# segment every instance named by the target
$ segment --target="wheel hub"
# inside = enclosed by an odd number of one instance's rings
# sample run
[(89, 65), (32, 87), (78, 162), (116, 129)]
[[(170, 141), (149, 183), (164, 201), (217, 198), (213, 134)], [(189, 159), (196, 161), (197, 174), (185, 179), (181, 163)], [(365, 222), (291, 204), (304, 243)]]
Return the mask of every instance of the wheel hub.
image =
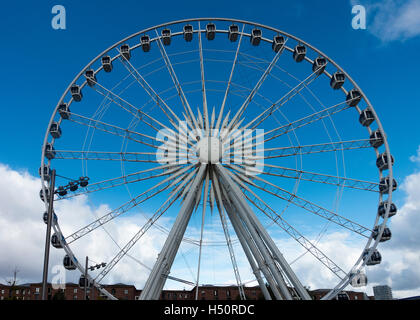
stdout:
[(208, 164), (214, 164), (219, 163), (222, 157), (222, 143), (218, 137), (206, 136), (199, 141), (196, 146), (196, 152), (200, 162)]

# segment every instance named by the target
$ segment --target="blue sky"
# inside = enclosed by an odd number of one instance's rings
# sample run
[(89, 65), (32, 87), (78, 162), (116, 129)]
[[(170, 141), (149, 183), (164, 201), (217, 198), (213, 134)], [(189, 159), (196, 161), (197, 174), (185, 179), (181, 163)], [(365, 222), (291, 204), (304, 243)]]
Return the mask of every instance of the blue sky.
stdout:
[(146, 27), (182, 18), (213, 16), (222, 17), (232, 17), (259, 22), (276, 27), (304, 39), (329, 55), (351, 74), (369, 97), (377, 111), (387, 133), (392, 151), (398, 163), (394, 175), (403, 177), (411, 171), (409, 157), (419, 145), (417, 121), (420, 110), (417, 95), (419, 64), (415, 62), (420, 45), (416, 38), (401, 41), (383, 42), (369, 32), (369, 22), (366, 30), (352, 30), (351, 25), (351, 5), (346, 1), (320, 1), (315, 5), (309, 5), (307, 1), (285, 2), (281, 1), (243, 2), (239, 6), (227, 4), (223, 1), (212, 1), (210, 6), (191, 1), (173, 2), (168, 1), (156, 3), (152, 2), (122, 1), (120, 6), (109, 3), (90, 1), (61, 1), (67, 11), (67, 30), (55, 30), (51, 28), (51, 8), (56, 2), (47, 1), (37, 2), (28, 1), (23, 3), (8, 3), (3, 5), (3, 16), (0, 23), (2, 31), (1, 37), (5, 50), (1, 51), (3, 80), (1, 84), (3, 117), (0, 124), (5, 152), (0, 155), (0, 161), (18, 168), (28, 168), (32, 173), (37, 169), (40, 156), (40, 148), (51, 110), (70, 81), (87, 62), (105, 48), (127, 35)]
[[(134, 32), (162, 23), (185, 18), (206, 17), (228, 17), (258, 22), (283, 30), (303, 39), (327, 54), (352, 76), (369, 98), (384, 126), (392, 153), (395, 158), (394, 175), (400, 184), (417, 170), (418, 164), (409, 158), (415, 155), (420, 142), (418, 123), (420, 115), (420, 104), (418, 96), (420, 65), (417, 60), (420, 47), (420, 29), (418, 24), (408, 25), (410, 20), (406, 12), (391, 9), (398, 3), (401, 9), (417, 1), (384, 1), (381, 6), (376, 1), (360, 1), (367, 9), (367, 30), (354, 30), (351, 26), (353, 1), (295, 1), (243, 1), (233, 4), (222, 1), (201, 2), (193, 1), (162, 1), (158, 2), (120, 1), (117, 6), (115, 2), (91, 1), (63, 1), (58, 2), (46, 1), (39, 2), (29, 1), (16, 3), (10, 2), (3, 4), (0, 26), (3, 49), (0, 54), (3, 75), (0, 86), (2, 115), (0, 119), (0, 133), (3, 151), (0, 155), (0, 163), (18, 171), (25, 170), (36, 177), (40, 161), (42, 142), (51, 113), (62, 93), (74, 77), (90, 60), (107, 47)], [(51, 26), (51, 8), (56, 4), (64, 5), (67, 15), (67, 30), (54, 30)], [(403, 204), (406, 198), (406, 192), (396, 191), (396, 202)], [(349, 207), (352, 197), (342, 199)], [(345, 126), (346, 131), (352, 131), (352, 126)], [(181, 262), (178, 271), (182, 274)]]

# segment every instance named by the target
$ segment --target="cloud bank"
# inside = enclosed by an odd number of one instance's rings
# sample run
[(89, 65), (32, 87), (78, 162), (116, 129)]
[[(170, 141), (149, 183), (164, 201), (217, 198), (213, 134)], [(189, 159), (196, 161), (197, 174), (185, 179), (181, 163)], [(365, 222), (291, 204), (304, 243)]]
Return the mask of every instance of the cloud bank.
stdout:
[[(41, 181), (27, 172), (20, 172), (0, 164), (0, 253), (0, 283), (11, 276), (16, 266), (20, 271), (18, 275), (20, 283), (41, 281), (41, 277), (45, 231), (45, 224), (41, 221), (44, 208), (38, 196)], [(393, 233), (393, 238), (379, 247), (383, 260), (382, 264), (367, 269), (369, 284), (368, 288), (360, 288), (372, 295), (372, 286), (376, 284), (390, 284), (396, 297), (420, 294), (420, 243), (417, 238), (420, 227), (420, 173), (414, 173), (406, 177), (400, 188), (404, 191), (405, 195), (397, 215), (391, 218), (390, 227)], [(118, 222), (106, 224), (107, 232), (113, 236), (112, 240), (104, 230), (98, 230), (85, 237), (80, 243), (76, 242), (73, 248), (79, 260), (86, 255), (96, 262), (109, 261), (117, 253), (118, 248), (114, 241), (121, 245), (126, 243), (145, 221), (145, 217), (137, 214), (118, 218)], [(57, 202), (56, 208), (63, 232), (68, 233), (104, 214), (110, 209), (107, 205), (94, 206), (87, 197), (75, 197), (75, 199)], [(347, 232), (326, 234), (318, 244), (319, 248), (345, 270), (349, 270), (362, 251), (363, 242)], [(201, 283), (226, 284), (235, 282), (227, 249), (223, 247), (204, 248)], [(337, 283), (337, 278), (319, 263), (308, 253), (292, 265), (303, 284), (315, 288), (330, 288)], [(125, 257), (103, 282), (108, 283), (131, 283), (141, 289), (147, 278), (149, 271), (129, 257)], [(155, 230), (143, 238), (129, 253), (148, 266), (152, 266), (167, 235)], [(171, 275), (195, 282), (197, 248), (184, 246), (183, 253), (178, 255)], [(279, 233), (273, 233), (273, 237), (286, 258), (291, 261), (302, 253), (303, 249), (292, 239), (286, 240), (282, 237), (276, 237)], [(253, 279), (250, 268), (238, 244), (235, 244), (235, 250), (243, 282)], [(51, 266), (62, 263), (63, 251), (51, 248)], [(210, 226), (207, 237), (214, 239), (219, 237), (223, 241), (223, 232), (215, 226)], [(77, 281), (79, 276), (77, 272), (67, 272), (67, 281)], [(168, 288), (182, 288), (186, 285), (168, 281)], [(166, 228), (170, 228), (172, 220), (168, 219), (161, 222)]]

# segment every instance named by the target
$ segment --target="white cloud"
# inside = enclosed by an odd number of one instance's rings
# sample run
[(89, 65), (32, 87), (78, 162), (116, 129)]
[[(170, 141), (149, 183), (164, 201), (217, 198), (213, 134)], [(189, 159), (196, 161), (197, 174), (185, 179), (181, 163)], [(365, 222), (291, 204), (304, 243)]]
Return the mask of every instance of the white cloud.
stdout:
[[(397, 215), (391, 218), (390, 228), (393, 233), (393, 237), (390, 242), (384, 245), (384, 258), (389, 261), (385, 268), (385, 272), (383, 276), (389, 284), (397, 290), (402, 291), (407, 290), (416, 291), (418, 296), (420, 292), (420, 242), (418, 236), (418, 231), (420, 227), (420, 173), (413, 173), (405, 178), (401, 188), (406, 194), (406, 198)], [(386, 259), (388, 255), (391, 259)]]
[(384, 42), (395, 41), (404, 41), (408, 39), (416, 37), (420, 35), (420, 1), (416, 0), (373, 0), (363, 1), (351, 0), (351, 5), (360, 4), (366, 6), (367, 16), (367, 30), (372, 34)]
[[(45, 209), (44, 204), (39, 200), (40, 179), (32, 176), (26, 171), (19, 172), (4, 165), (0, 164), (0, 242), (0, 283), (4, 283), (12, 274), (15, 267), (20, 271), (18, 275), (20, 283), (41, 281), (45, 236), (45, 225), (41, 219)], [(125, 245), (146, 221), (144, 215), (132, 213), (128, 216), (121, 216), (106, 225), (106, 232), (99, 228), (70, 245), (79, 261), (84, 265), (84, 259), (87, 254), (93, 263), (108, 262), (115, 256), (119, 249), (108, 234), (121, 246)], [(86, 196), (79, 196), (69, 200), (56, 201), (55, 208), (61, 229), (66, 236), (111, 210), (107, 205), (94, 206)], [(203, 260), (200, 282), (211, 282), (216, 278), (222, 283), (235, 283), (227, 250), (223, 247), (203, 248)], [(104, 283), (116, 283), (120, 282), (133, 284), (138, 288), (142, 288), (150, 272), (127, 255), (116, 266), (104, 280)], [(152, 227), (130, 251), (130, 255), (147, 266), (152, 267), (166, 238), (166, 234)], [(194, 282), (197, 269), (197, 246), (182, 242), (181, 248), (182, 254), (177, 255), (171, 275)], [(224, 239), (223, 231), (215, 223), (205, 234), (204, 241), (211, 240)], [(50, 270), (55, 265), (61, 265), (65, 251), (51, 247)], [(174, 219), (162, 217), (158, 220), (160, 226), (170, 229)], [(199, 236), (200, 230), (189, 226), (187, 236), (196, 240)], [(66, 273), (66, 280), (76, 282), (80, 274), (76, 271)], [(169, 280), (166, 285), (170, 288), (182, 288), (186, 285)], [(243, 275), (245, 280), (252, 278), (249, 271), (247, 266)], [(243, 258), (240, 265), (248, 264)]]
[(417, 154), (410, 157), (410, 161), (416, 163), (420, 163), (420, 145), (417, 150)]
[[(15, 266), (20, 270), (19, 277), (21, 282), (34, 282), (41, 280), (45, 227), (42, 218), (44, 207), (38, 196), (40, 181), (26, 172), (19, 172), (0, 164), (0, 253), (0, 282), (11, 275)], [(401, 297), (420, 293), (420, 243), (417, 238), (420, 227), (420, 173), (414, 173), (406, 178), (401, 188), (407, 195), (397, 215), (391, 218), (390, 227), (393, 233), (391, 241), (380, 245), (379, 249), (383, 257), (383, 263), (367, 270), (369, 281), (368, 293), (372, 295), (372, 285), (389, 283), (393, 287), (395, 296)], [(81, 196), (70, 200), (56, 202), (56, 209), (62, 229), (66, 233), (76, 230), (109, 210), (108, 205), (95, 206), (89, 202), (89, 198)], [(363, 242), (348, 232), (326, 234), (319, 243), (319, 248), (345, 270), (349, 270), (362, 251)], [(235, 280), (226, 246), (214, 247), (203, 248), (201, 283), (234, 284)], [(74, 251), (81, 262), (86, 254), (96, 262), (109, 261), (116, 253), (118, 249), (106, 233), (99, 228), (75, 244)], [(296, 262), (293, 267), (301, 281), (312, 288), (329, 288), (337, 283), (337, 278), (308, 253)], [(122, 282), (134, 284), (141, 289), (149, 272), (126, 256), (106, 279), (106, 283)], [(148, 266), (152, 266), (166, 237), (164, 233), (154, 230), (133, 247), (130, 253)], [(110, 223), (106, 225), (107, 230), (120, 245), (125, 244), (146, 220), (141, 214), (118, 218), (117, 223)], [(193, 281), (197, 268), (197, 247), (183, 244), (182, 253), (177, 256), (171, 275)], [(289, 262), (301, 254), (303, 250), (294, 240), (281, 238), (277, 232), (271, 234)], [(253, 278), (249, 265), (237, 241), (235, 251), (243, 282)], [(207, 227), (205, 235), (206, 239), (223, 241), (224, 237), (219, 222)], [(51, 248), (51, 266), (62, 263), (63, 251)], [(197, 238), (199, 234), (199, 228), (189, 228), (187, 236)], [(68, 281), (77, 281), (78, 276), (77, 272), (67, 272)], [(168, 281), (168, 288), (184, 288), (183, 284)], [(172, 223), (171, 219), (160, 221), (168, 229)]]
[[(45, 225), (42, 221), (42, 216), (45, 208), (39, 198), (40, 180), (25, 172), (18, 172), (5, 166), (0, 165), (0, 226), (0, 282), (9, 277), (16, 266), (19, 271), (20, 282), (35, 281), (41, 281), (45, 234)], [(109, 211), (108, 206), (102, 205), (96, 208), (88, 202), (87, 197), (81, 196), (71, 200), (59, 201), (55, 207), (62, 231), (68, 235), (70, 231), (74, 231)], [(117, 247), (103, 230), (98, 229), (75, 243), (73, 249), (80, 262), (84, 262), (85, 254), (97, 262), (110, 261), (118, 251)], [(142, 215), (134, 215), (129, 217), (120, 218), (117, 223), (110, 223), (106, 225), (107, 230), (120, 245), (124, 245), (146, 221)], [(152, 266), (157, 255), (158, 251), (164, 240), (164, 235), (160, 233), (151, 233), (145, 235), (133, 248), (131, 252), (135, 257), (147, 265)], [(110, 283), (130, 281), (134, 284), (132, 275), (136, 275), (136, 285), (143, 285), (149, 271), (128, 258), (124, 258), (117, 266), (111, 276), (105, 279)], [(50, 267), (61, 263), (65, 252), (51, 247)], [(67, 272), (67, 281), (78, 281), (78, 272)]]

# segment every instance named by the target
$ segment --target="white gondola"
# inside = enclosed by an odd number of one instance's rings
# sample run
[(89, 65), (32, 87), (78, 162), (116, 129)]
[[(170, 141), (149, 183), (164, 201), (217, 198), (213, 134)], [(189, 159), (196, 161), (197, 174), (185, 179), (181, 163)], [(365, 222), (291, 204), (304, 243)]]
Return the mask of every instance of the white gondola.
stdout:
[[(387, 227), (385, 227), (380, 238), (379, 242), (384, 242), (390, 240), (392, 236), (391, 230)], [(376, 226), (373, 231), (372, 236), (376, 241), (379, 235), (380, 226)]]
[(169, 29), (163, 29), (161, 33), (162, 35), (162, 40), (163, 44), (167, 46), (171, 44), (171, 30)]
[(183, 31), (184, 40), (188, 42), (192, 41), (193, 37), (193, 26), (189, 24), (188, 24), (184, 26)]
[(369, 253), (369, 249), (366, 249), (363, 254), (363, 260), (367, 262), (366, 263), (366, 265), (370, 266), (380, 264), (382, 259), (381, 255), (377, 249), (374, 250), (371, 255), (368, 261), (366, 261), (368, 255)]
[(63, 236), (63, 235), (55, 233), (51, 236), (51, 245), (55, 248), (59, 249), (63, 248), (63, 244), (65, 240)]
[(75, 270), (76, 268), (76, 266), (73, 261), (70, 257), (71, 256), (66, 255), (63, 260), (63, 264), (65, 268), (65, 269), (70, 270)]
[(79, 286), (80, 288), (84, 288), (86, 286), (88, 288), (92, 287), (91, 286), (91, 280), (90, 282), (88, 278), (87, 280), (84, 274), (82, 274), (79, 279)]
[[(384, 194), (389, 192), (390, 185), (391, 185), (389, 177), (386, 177), (381, 179), (379, 185), (379, 189), (380, 193)], [(393, 179), (392, 184), (392, 191), (395, 191), (397, 188), (397, 183), (395, 179)]]
[(233, 24), (229, 26), (229, 28), (228, 37), (231, 42), (233, 42), (237, 41), (239, 33), (239, 27), (237, 25)]
[(45, 166), (39, 168), (38, 173), (39, 171), (39, 176), (44, 178), (45, 181), (50, 181), (50, 179), (52, 171), (47, 165), (43, 165)]
[(255, 28), (251, 31), (251, 35), (250, 40), (251, 44), (255, 46), (259, 45), (262, 37), (262, 31), (259, 29)]
[(67, 191), (63, 186), (59, 186), (57, 189), (57, 191), (58, 195), (62, 197), (66, 195), (67, 195)]
[(73, 84), (70, 89), (70, 92), (74, 101), (79, 102), (81, 101), (83, 96), (80, 86), (76, 84)]
[(95, 73), (93, 69), (88, 69), (87, 71), (86, 69), (85, 75), (87, 82), (87, 84), (91, 87), (93, 87), (96, 83), (97, 81)]
[(56, 153), (54, 148), (52, 144), (51, 143), (47, 143), (45, 147), (45, 157), (49, 160), (51, 160), (55, 158)]
[(102, 67), (103, 65), (103, 70), (106, 72), (111, 72), (113, 68), (112, 60), (110, 56), (106, 55), (108, 56), (103, 56), (101, 59)]
[(373, 131), (370, 136), (370, 143), (372, 147), (377, 148), (378, 148), (384, 144), (384, 139), (382, 133), (378, 130), (374, 131)]
[[(45, 224), (48, 224), (48, 212), (44, 212), (43, 216), (43, 220)], [(55, 213), (53, 211), (53, 223), (56, 223), (57, 221), (57, 217)]]
[(307, 51), (305, 46), (300, 44), (298, 44), (294, 49), (293, 55), (293, 59), (297, 62), (299, 62), (303, 61), (306, 55), (306, 51)]
[(350, 283), (352, 287), (357, 287), (355, 288), (364, 287), (368, 284), (368, 279), (366, 275), (362, 272), (352, 272), (350, 278), (351, 276), (351, 281)]
[(56, 122), (52, 122), (54, 123), (51, 123), (49, 131), (51, 135), (54, 139), (57, 139), (61, 137), (62, 133), (62, 131), (58, 123)]
[(347, 105), (351, 106), (352, 107), (357, 106), (360, 101), (361, 101), (362, 97), (361, 93), (357, 89), (353, 89), (349, 91), (347, 95), (346, 100)]
[[(388, 201), (382, 201), (378, 207), (378, 215), (382, 217), (383, 218), (385, 217), (386, 211), (388, 207)], [(392, 216), (396, 215), (397, 211), (397, 208), (395, 204), (393, 203), (392, 202), (390, 206), (388, 218), (392, 217)]]
[(121, 44), (120, 50), (122, 57), (127, 60), (130, 60), (131, 56), (131, 52), (130, 48), (128, 44), (123, 44), (122, 46)]
[(343, 72), (339, 71), (336, 71), (332, 76), (330, 82), (330, 86), (335, 90), (340, 89), (343, 85), (345, 81), (346, 78)]
[(372, 111), (368, 108), (365, 108), (361, 113), (359, 117), (359, 121), (363, 126), (367, 127), (374, 122), (375, 119)]
[(85, 187), (88, 186), (89, 181), (88, 183), (89, 178), (87, 177), (80, 177), (79, 180), (79, 184), (81, 187)]
[(243, 160), (243, 164), (246, 166), (252, 167), (256, 167), (257, 163), (257, 161), (251, 158), (249, 159), (245, 159)]
[(284, 49), (285, 40), (283, 36), (277, 35), (278, 36), (274, 36), (272, 46), (273, 52), (274, 50), (277, 54), (280, 50), (281, 53)]
[[(46, 200), (49, 201), (50, 197), (50, 193), (48, 188), (45, 188)], [(39, 193), (40, 198), (44, 203), (45, 201), (44, 194), (42, 188)]]
[(58, 108), (58, 112), (59, 112), (61, 118), (66, 120), (69, 119), (70, 108), (69, 107), (67, 104), (68, 103), (61, 103)]
[[(389, 168), (388, 157), (386, 152), (385, 152), (381, 154), (377, 157), (376, 164), (377, 168), (382, 171), (387, 169)], [(392, 155), (391, 156), (391, 167), (394, 163), (394, 159)]]
[(315, 74), (319, 75), (323, 73), (325, 69), (327, 64), (327, 60), (323, 57), (317, 57), (314, 61), (313, 63), (312, 70)]
[(214, 40), (216, 31), (216, 27), (214, 23), (208, 23), (206, 26), (206, 38), (209, 40)]
[(68, 183), (69, 189), (69, 190), (73, 192), (77, 190), (78, 188), (78, 184), (75, 182), (72, 181)]
[(142, 48), (144, 52), (149, 52), (151, 47), (150, 37), (147, 35), (143, 35), (142, 37), (141, 35), (140, 41)]

